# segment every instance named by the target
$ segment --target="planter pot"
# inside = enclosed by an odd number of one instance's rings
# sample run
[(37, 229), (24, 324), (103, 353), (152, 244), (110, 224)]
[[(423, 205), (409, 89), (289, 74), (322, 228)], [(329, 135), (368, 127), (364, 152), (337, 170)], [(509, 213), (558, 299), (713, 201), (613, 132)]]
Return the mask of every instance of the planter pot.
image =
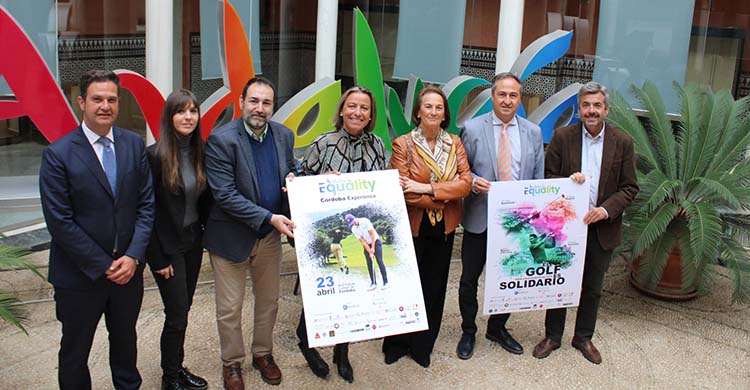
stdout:
[(694, 299), (697, 295), (697, 290), (694, 285), (688, 286), (683, 283), (681, 267), (681, 254), (679, 246), (675, 244), (667, 259), (667, 263), (660, 279), (656, 286), (646, 286), (642, 284), (637, 280), (636, 275), (641, 258), (637, 258), (632, 264), (630, 275), (630, 282), (637, 290), (646, 295), (659, 299), (669, 301), (684, 301)]

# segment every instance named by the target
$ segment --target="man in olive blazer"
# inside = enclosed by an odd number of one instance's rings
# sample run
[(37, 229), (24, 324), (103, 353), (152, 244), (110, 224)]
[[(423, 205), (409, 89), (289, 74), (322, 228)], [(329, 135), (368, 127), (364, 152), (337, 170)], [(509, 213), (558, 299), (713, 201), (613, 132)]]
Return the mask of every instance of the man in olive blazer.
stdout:
[[(596, 364), (602, 363), (601, 355), (591, 342), (594, 332), (604, 276), (607, 270), (614, 250), (621, 242), (622, 230), (622, 214), (634, 199), (639, 189), (637, 182), (633, 142), (630, 136), (615, 127), (605, 125), (604, 121), (609, 111), (609, 98), (606, 88), (595, 82), (590, 82), (582, 87), (578, 95), (581, 122), (555, 131), (545, 154), (545, 178), (569, 177), (577, 183), (582, 184), (588, 181), (590, 185), (589, 208), (582, 219), (588, 226), (587, 244), (581, 296), (578, 309), (572, 346), (580, 350), (586, 359)], [(565, 323), (566, 308), (547, 310), (546, 317), (546, 337), (534, 348), (533, 355), (538, 358), (544, 358), (560, 346)]]

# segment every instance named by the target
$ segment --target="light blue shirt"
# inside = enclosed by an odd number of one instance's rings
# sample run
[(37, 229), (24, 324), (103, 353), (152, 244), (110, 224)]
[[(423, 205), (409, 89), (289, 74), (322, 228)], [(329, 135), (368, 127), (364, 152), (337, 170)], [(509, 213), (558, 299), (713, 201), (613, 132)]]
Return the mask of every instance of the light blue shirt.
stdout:
[[(512, 172), (512, 180), (520, 180), (521, 164), (521, 148), (520, 131), (516, 115), (508, 122), (508, 126), (506, 130), (510, 140), (511, 152), (511, 158), (512, 162), (511, 166)], [(495, 151), (497, 152), (500, 140), (503, 123), (493, 111), (492, 115), (493, 121), (493, 132), (495, 139)]]
[(592, 137), (590, 133), (586, 130), (585, 126), (582, 126), (582, 144), (581, 167), (581, 173), (585, 175), (590, 184), (589, 209), (595, 208), (598, 200), (598, 190), (601, 170), (601, 166), (603, 151), (603, 145), (605, 129), (606, 125), (603, 124), (602, 130), (596, 137)]

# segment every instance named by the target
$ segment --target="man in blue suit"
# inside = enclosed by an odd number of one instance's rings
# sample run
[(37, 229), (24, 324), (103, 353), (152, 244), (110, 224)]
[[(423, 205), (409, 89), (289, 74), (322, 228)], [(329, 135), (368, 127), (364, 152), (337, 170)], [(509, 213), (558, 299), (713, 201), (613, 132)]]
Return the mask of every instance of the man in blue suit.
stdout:
[[(471, 194), (463, 201), (462, 224), (464, 228), (462, 247), (462, 272), (459, 289), (459, 304), (462, 317), (462, 336), (457, 346), (457, 356), (462, 359), (469, 359), (473, 354), (477, 327), (475, 321), (478, 310), (477, 291), (478, 281), (486, 262), (487, 234), (487, 194), (493, 181), (542, 179), (544, 175), (544, 155), (541, 131), (538, 126), (516, 115), (521, 102), (522, 90), (521, 82), (514, 74), (506, 72), (494, 76), (492, 84), (493, 111), (465, 122), (460, 132), (473, 177)], [(490, 315), (487, 326), (486, 338), (499, 344), (508, 351), (515, 354), (523, 354), (523, 348), (505, 328), (510, 313)]]
[(272, 338), (278, 307), (281, 248), (280, 234), (292, 237), (293, 223), (288, 219), (289, 213), (288, 199), (283, 189), (287, 175), (296, 173), (296, 161), (293, 155), (294, 135), (291, 130), (279, 123), (269, 121), (273, 112), (275, 91), (269, 80), (257, 76), (247, 81), (239, 101), (243, 118), (231, 122), (213, 131), (208, 139), (206, 149), (206, 169), (208, 182), (216, 204), (210, 212), (204, 236), (204, 246), (209, 252), (215, 279), (216, 311), (225, 389), (232, 390), (245, 389), (241, 370), (246, 355), (241, 320), (247, 272), (251, 275), (255, 300), (252, 352), (252, 365), (260, 371), (261, 379), (274, 386), (281, 382), (281, 372), (272, 356), (273, 344)]
[(153, 223), (154, 201), (150, 171), (143, 140), (133, 132), (113, 126), (118, 112), (119, 77), (110, 71), (93, 70), (82, 76), (78, 101), (83, 114), (83, 121), (80, 126), (45, 149), (39, 174), (42, 208), (51, 239), (48, 279), (54, 285), (57, 318), (62, 324), (62, 336), (59, 357), (58, 380), (61, 389), (91, 389), (91, 381), (87, 363), (96, 328), (102, 315), (105, 319), (110, 341), (110, 365), (114, 387), (118, 389), (140, 389), (141, 378), (136, 366), (136, 324), (143, 297), (143, 262)]

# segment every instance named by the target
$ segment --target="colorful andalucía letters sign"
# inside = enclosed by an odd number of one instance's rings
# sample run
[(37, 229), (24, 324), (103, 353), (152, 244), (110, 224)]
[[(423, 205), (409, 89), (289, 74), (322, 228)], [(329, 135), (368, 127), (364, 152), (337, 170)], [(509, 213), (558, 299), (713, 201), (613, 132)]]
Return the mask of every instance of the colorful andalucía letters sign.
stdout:
[[(68, 102), (32, 41), (6, 9), (0, 4), (0, 52), (13, 54), (4, 57), (0, 64), (0, 72), (15, 95), (14, 101), (0, 101), (0, 120), (27, 115), (51, 143), (78, 126), (78, 121)], [(378, 52), (372, 32), (362, 12), (355, 8), (353, 23), (355, 82), (373, 91), (378, 112), (387, 113), (378, 117), (373, 132), (382, 138), (388, 150), (393, 138), (413, 129), (409, 113), (415, 98), (424, 85), (417, 76), (410, 79), (405, 108), (395, 90), (384, 83)], [(240, 18), (228, 0), (222, 0), (219, 24), (221, 38), (223, 42), (222, 69), (225, 85), (212, 94), (201, 106), (203, 136), (207, 137), (220, 115), (229, 105), (238, 101), (245, 82), (254, 75), (251, 51)], [(306, 87), (278, 109), (272, 119), (296, 130), (295, 148), (307, 147), (316, 136), (332, 129), (330, 121), (341, 93), (341, 80), (322, 79)], [(441, 87), (448, 97), (450, 110), (461, 115), (453, 115), (448, 131), (456, 134), (463, 121), (492, 110), (489, 88), (480, 93), (459, 113), (459, 109), (472, 91), (490, 85), (487, 80), (466, 76), (458, 76)], [(559, 30), (535, 40), (519, 57), (510, 70), (523, 80), (544, 66), (564, 56), (570, 46), (572, 32)], [(535, 110), (527, 119), (541, 126), (545, 142), (550, 140), (553, 128), (576, 122), (577, 94), (580, 84), (576, 83), (556, 93)], [(121, 79), (121, 86), (133, 94), (155, 139), (158, 138), (164, 96), (150, 81), (141, 75), (128, 70), (116, 70)], [(308, 128), (300, 129), (302, 119), (316, 104), (319, 108), (317, 118)], [(234, 104), (233, 119), (241, 117), (239, 106)], [(526, 116), (522, 106), (518, 115)]]

